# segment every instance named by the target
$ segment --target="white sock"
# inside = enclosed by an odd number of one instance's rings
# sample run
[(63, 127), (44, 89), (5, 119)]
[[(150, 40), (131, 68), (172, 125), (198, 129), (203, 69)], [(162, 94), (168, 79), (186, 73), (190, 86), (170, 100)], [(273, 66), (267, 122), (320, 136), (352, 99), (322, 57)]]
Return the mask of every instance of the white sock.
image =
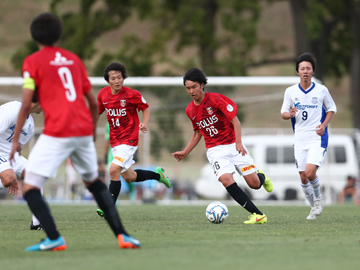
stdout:
[(311, 181), (309, 181), (314, 191), (315, 199), (321, 199), (320, 181), (318, 177), (315, 180)]
[(314, 193), (313, 189), (310, 184), (310, 183), (305, 184), (307, 185), (301, 184), (301, 186), (302, 188), (306, 198), (310, 204), (312, 208), (313, 206), (314, 208), (314, 203), (313, 199), (314, 197)]

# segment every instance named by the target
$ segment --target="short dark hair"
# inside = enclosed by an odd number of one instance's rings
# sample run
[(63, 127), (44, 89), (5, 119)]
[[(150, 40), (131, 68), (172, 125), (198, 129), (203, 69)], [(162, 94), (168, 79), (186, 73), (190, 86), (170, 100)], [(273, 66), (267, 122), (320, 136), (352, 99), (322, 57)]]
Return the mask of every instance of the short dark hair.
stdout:
[(32, 38), (37, 42), (43, 45), (48, 46), (53, 46), (59, 39), (62, 33), (63, 29), (62, 23), (60, 19), (55, 15), (51, 13), (41, 13), (33, 19), (30, 27)]
[(193, 68), (189, 70), (188, 70), (185, 74), (183, 78), (183, 83), (185, 86), (185, 82), (188, 80), (195, 82), (197, 82), (200, 84), (204, 83), (204, 87), (207, 83), (207, 80), (206, 75), (203, 71), (198, 68)]
[(299, 65), (300, 63), (306, 61), (306, 62), (310, 62), (312, 66), (314, 73), (315, 71), (316, 63), (316, 59), (312, 53), (305, 53), (300, 55), (296, 62), (296, 70), (298, 73)]
[(122, 74), (123, 79), (126, 79), (127, 77), (127, 73), (125, 65), (124, 65), (120, 63), (115, 62), (111, 63), (105, 68), (104, 73), (104, 78), (108, 83), (109, 79), (109, 72), (112, 71), (120, 71)]

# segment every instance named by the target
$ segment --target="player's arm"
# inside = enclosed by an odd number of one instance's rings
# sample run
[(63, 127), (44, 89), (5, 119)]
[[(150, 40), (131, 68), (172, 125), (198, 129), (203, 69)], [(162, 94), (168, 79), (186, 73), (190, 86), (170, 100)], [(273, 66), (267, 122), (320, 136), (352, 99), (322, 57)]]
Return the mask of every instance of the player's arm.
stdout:
[(96, 128), (97, 122), (99, 118), (97, 102), (97, 100), (92, 90), (89, 91), (84, 94), (88, 102), (89, 108), (92, 118), (94, 126), (93, 136), (94, 138), (94, 142), (96, 139)]
[(329, 111), (326, 115), (324, 122), (317, 126), (316, 129), (316, 133), (321, 136), (324, 134), (325, 130), (328, 125), (334, 114), (334, 112), (333, 111)]
[(12, 149), (10, 155), (10, 162), (11, 164), (14, 159), (14, 155), (16, 151), (20, 152), (21, 148), (20, 144), (19, 143), (19, 137), (23, 126), (26, 120), (26, 119), (30, 113), (32, 107), (32, 103), (35, 87), (33, 87), (34, 89), (26, 88), (23, 89), (22, 104), (18, 116), (14, 133), (13, 140), (13, 144)]
[(292, 106), (291, 101), (292, 103), (291, 98), (288, 92), (289, 91), (285, 91), (284, 98), (281, 110), (281, 114), (283, 119), (286, 120), (290, 119), (294, 117), (295, 117), (297, 110), (295, 106)]
[(242, 143), (241, 134), (241, 124), (237, 116), (235, 116), (231, 121), (234, 127), (235, 137), (235, 142), (237, 151), (244, 156), (247, 153)]
[(201, 140), (202, 136), (199, 130), (194, 130), (193, 136), (192, 137), (188, 144), (185, 148), (184, 150), (175, 152), (171, 154), (176, 158), (176, 159), (178, 162), (182, 159), (186, 157), (195, 147), (199, 142)]
[(142, 132), (143, 133), (145, 134), (147, 131), (148, 130), (147, 127), (150, 115), (150, 111), (148, 107), (147, 109), (146, 109), (142, 111), (143, 115), (143, 119), (142, 123), (139, 124), (139, 128)]

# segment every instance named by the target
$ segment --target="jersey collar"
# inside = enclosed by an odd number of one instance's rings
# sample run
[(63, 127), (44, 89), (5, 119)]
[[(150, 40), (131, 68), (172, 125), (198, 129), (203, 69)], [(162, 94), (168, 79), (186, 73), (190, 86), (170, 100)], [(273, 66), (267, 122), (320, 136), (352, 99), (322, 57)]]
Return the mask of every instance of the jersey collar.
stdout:
[(313, 82), (312, 81), (312, 85), (306, 92), (301, 86), (299, 82), (298, 86), (299, 88), (303, 93), (307, 94), (315, 87), (315, 83)]

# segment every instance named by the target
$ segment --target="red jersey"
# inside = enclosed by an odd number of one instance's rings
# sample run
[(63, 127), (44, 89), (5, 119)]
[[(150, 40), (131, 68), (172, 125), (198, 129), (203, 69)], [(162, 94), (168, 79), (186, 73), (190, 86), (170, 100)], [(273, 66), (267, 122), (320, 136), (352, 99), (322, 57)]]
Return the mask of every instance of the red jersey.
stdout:
[(25, 58), (22, 70), (24, 78), (32, 78), (34, 81), (39, 102), (43, 110), (45, 119), (45, 125), (43, 133), (50, 136), (57, 137), (87, 136), (93, 134), (94, 126), (90, 111), (83, 95), (92, 89), (86, 70), (82, 62), (77, 55), (67, 50), (57, 47), (46, 46), (41, 50), (32, 54)]
[(230, 144), (235, 142), (235, 134), (233, 125), (231, 121), (237, 114), (237, 105), (230, 99), (223, 95), (215, 93), (205, 93), (205, 97), (201, 104), (197, 106), (193, 101), (186, 107), (186, 113), (193, 125), (194, 130), (199, 130), (203, 137), (204, 137), (206, 148), (210, 148), (219, 145), (223, 145)]
[(139, 92), (128, 87), (123, 87), (119, 93), (115, 95), (112, 94), (110, 86), (108, 86), (100, 90), (97, 98), (99, 115), (103, 113), (106, 109), (106, 114), (110, 129), (110, 143), (112, 147), (122, 144), (133, 146), (137, 146), (139, 139), (139, 125), (140, 123), (138, 115), (138, 111), (147, 109), (149, 106), (146, 101)]

